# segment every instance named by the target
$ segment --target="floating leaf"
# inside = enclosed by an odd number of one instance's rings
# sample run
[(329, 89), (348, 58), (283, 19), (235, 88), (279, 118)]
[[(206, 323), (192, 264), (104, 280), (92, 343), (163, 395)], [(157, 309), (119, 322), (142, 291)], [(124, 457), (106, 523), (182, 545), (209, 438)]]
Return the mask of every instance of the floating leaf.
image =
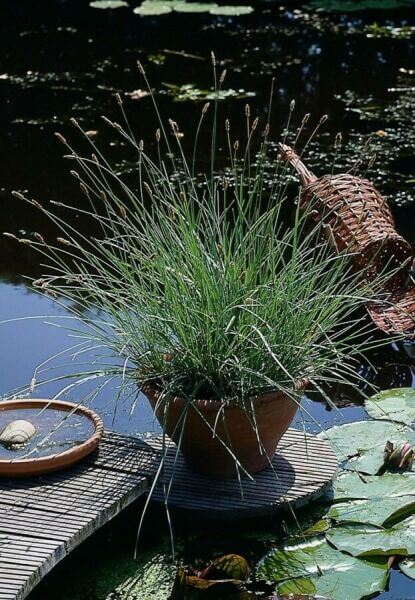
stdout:
[(369, 415), (375, 419), (388, 420), (406, 424), (415, 423), (415, 390), (411, 388), (396, 388), (383, 391), (369, 398), (365, 402), (365, 408)]
[(205, 569), (199, 574), (199, 577), (207, 579), (224, 579), (225, 577), (230, 579), (244, 581), (248, 579), (249, 575), (249, 566), (245, 558), (236, 554), (228, 554), (217, 558)]
[(331, 522), (327, 515), (328, 511), (327, 506), (312, 504), (311, 505), (295, 511), (295, 516), (288, 515), (283, 522), (284, 529), (287, 537), (292, 537), (315, 536), (324, 533), (330, 528)]
[(218, 6), (214, 3), (209, 3), (189, 2), (183, 1), (181, 2), (175, 2), (174, 7), (175, 12), (190, 13), (201, 13), (208, 12)]
[(403, 560), (399, 563), (399, 567), (402, 572), (407, 576), (412, 579), (415, 579), (415, 560), (412, 556)]
[(415, 554), (415, 516), (412, 516), (389, 528), (381, 528), (365, 524), (353, 524), (334, 527), (327, 533), (327, 539), (337, 548), (355, 556), (380, 555), (405, 555)]
[(181, 86), (169, 83), (162, 83), (168, 89), (168, 93), (174, 96), (174, 101), (197, 101), (216, 100), (214, 99), (222, 100), (229, 98), (236, 98), (240, 99), (255, 96), (255, 92), (249, 92), (242, 89), (237, 90), (231, 89), (212, 90), (199, 89), (193, 84), (185, 84)]
[(331, 518), (338, 521), (356, 522), (380, 526), (407, 516), (415, 508), (415, 479), (413, 475), (408, 473), (402, 474), (387, 473), (381, 476), (367, 476), (363, 482), (357, 473), (345, 472), (339, 476), (333, 485), (334, 503), (328, 513)]
[(173, 11), (183, 13), (209, 13), (213, 15), (234, 16), (238, 16), (251, 13), (254, 9), (250, 6), (238, 6), (224, 5), (220, 6), (213, 2), (188, 2), (185, 0), (144, 0), (140, 6), (134, 9), (134, 13), (143, 16), (156, 16), (170, 13)]
[(271, 551), (261, 562), (258, 569), (258, 575), (269, 581), (274, 581), (278, 584), (277, 590), (280, 595), (303, 594), (333, 600), (357, 600), (383, 590), (386, 586), (388, 575), (387, 559), (380, 557), (371, 561), (359, 559), (340, 552), (328, 544), (324, 538), (316, 537), (301, 543), (287, 543)]
[(93, 1), (88, 5), (94, 8), (105, 9), (114, 9), (119, 8), (124, 6), (128, 6), (128, 3), (122, 0), (95, 0)]
[(155, 16), (167, 14), (172, 12), (174, 3), (169, 1), (146, 0), (138, 7), (134, 8), (133, 12), (141, 16)]
[(210, 9), (209, 13), (214, 15), (229, 16), (237, 16), (246, 15), (252, 13), (254, 9), (250, 6), (217, 6)]
[(408, 441), (411, 445), (415, 445), (415, 433), (409, 428), (399, 424), (388, 421), (361, 421), (334, 427), (319, 434), (318, 437), (328, 441), (340, 462), (346, 461), (343, 468), (356, 470), (372, 475), (377, 474), (384, 462), (384, 450), (387, 440), (397, 444)]

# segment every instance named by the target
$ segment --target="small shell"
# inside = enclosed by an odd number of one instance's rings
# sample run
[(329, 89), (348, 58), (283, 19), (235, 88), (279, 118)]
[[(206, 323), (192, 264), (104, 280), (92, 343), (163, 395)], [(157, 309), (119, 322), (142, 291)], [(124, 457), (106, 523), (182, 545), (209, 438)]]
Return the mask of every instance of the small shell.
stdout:
[(36, 434), (36, 429), (33, 424), (25, 420), (16, 420), (11, 422), (4, 428), (0, 434), (0, 443), (7, 447), (20, 446), (25, 444)]

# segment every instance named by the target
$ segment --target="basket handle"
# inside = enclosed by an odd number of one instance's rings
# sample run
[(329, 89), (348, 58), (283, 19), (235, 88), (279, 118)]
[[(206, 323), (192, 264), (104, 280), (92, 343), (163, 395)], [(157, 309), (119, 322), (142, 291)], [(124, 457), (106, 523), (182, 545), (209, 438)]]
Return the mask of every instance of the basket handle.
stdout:
[(296, 171), (299, 175), (302, 186), (305, 186), (316, 181), (317, 181), (317, 177), (307, 168), (298, 155), (291, 147), (282, 143), (278, 143), (278, 148), (281, 158), (284, 162), (288, 162)]

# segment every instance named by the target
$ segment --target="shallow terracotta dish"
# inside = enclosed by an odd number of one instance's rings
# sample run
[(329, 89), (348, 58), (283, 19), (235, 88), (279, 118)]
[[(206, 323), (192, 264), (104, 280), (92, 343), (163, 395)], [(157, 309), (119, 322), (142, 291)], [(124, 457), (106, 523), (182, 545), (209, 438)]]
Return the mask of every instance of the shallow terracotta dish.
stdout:
[(0, 459), (0, 477), (17, 477), (39, 475), (63, 469), (77, 462), (89, 454), (97, 448), (103, 434), (104, 428), (101, 418), (94, 412), (88, 408), (67, 402), (59, 401), (53, 401), (45, 399), (17, 400), (7, 401), (0, 403), (0, 412), (11, 410), (16, 411), (20, 409), (36, 409), (40, 410), (44, 408), (52, 409), (84, 416), (92, 423), (94, 430), (91, 436), (83, 442), (67, 450), (45, 456), (30, 458)]

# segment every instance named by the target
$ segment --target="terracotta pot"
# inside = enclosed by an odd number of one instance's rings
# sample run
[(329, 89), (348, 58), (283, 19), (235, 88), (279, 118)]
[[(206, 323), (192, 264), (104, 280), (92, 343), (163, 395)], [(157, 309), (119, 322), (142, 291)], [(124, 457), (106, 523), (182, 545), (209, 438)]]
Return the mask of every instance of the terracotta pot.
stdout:
[(18, 400), (7, 401), (0, 403), (0, 411), (34, 408), (40, 410), (44, 408), (49, 408), (66, 412), (74, 412), (75, 414), (82, 415), (90, 420), (94, 427), (94, 431), (88, 440), (65, 451), (58, 453), (36, 458), (35, 457), (9, 460), (4, 459), (0, 461), (0, 476), (17, 477), (38, 475), (63, 469), (77, 462), (89, 454), (96, 449), (101, 439), (104, 429), (103, 423), (100, 417), (94, 412), (88, 408), (67, 402), (59, 401), (53, 401), (45, 399), (24, 399)]
[[(262, 394), (252, 400), (255, 413), (255, 419), (261, 443), (259, 445), (256, 433), (252, 425), (252, 419), (241, 407), (234, 403), (230, 403), (221, 410), (221, 402), (212, 400), (194, 400), (192, 406), (188, 409), (180, 447), (190, 467), (195, 471), (212, 476), (229, 478), (237, 476), (236, 463), (227, 448), (231, 448), (233, 453), (247, 472), (256, 473), (268, 467), (277, 447), (279, 441), (291, 423), (299, 405), (282, 392)], [(169, 398), (167, 407), (161, 398), (161, 392), (150, 386), (145, 386), (143, 389), (162, 427), (165, 420), (165, 432), (178, 444), (182, 430), (186, 400), (178, 397)], [(306, 382), (302, 380), (295, 386), (296, 390), (304, 389)]]

